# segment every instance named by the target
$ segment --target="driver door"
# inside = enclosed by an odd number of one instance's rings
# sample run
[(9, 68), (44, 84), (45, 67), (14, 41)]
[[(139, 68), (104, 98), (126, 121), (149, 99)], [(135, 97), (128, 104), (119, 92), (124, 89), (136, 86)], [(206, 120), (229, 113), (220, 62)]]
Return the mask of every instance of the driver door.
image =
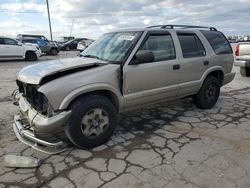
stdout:
[(175, 98), (177, 95), (179, 89), (180, 75), (180, 65), (178, 60), (176, 56), (175, 46), (171, 35), (167, 30), (163, 32), (149, 32), (145, 37), (137, 52), (142, 51), (148, 51), (152, 52), (154, 56), (154, 60), (150, 62), (140, 62), (136, 64), (132, 62), (134, 61), (138, 62), (135, 56), (130, 62), (124, 66), (123, 71), (123, 91), (125, 102), (127, 108), (139, 105), (143, 105), (148, 103), (155, 102), (166, 99)]

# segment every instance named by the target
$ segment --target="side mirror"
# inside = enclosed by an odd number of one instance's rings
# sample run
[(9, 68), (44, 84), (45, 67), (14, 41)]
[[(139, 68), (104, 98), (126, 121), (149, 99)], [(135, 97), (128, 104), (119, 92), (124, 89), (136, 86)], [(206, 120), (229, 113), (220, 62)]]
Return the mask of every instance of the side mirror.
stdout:
[(20, 42), (17, 43), (18, 46), (22, 46), (23, 44)]
[(152, 62), (155, 60), (153, 52), (146, 50), (141, 50), (137, 52), (135, 56), (136, 59), (135, 60), (136, 63), (135, 64), (143, 63), (147, 63)]

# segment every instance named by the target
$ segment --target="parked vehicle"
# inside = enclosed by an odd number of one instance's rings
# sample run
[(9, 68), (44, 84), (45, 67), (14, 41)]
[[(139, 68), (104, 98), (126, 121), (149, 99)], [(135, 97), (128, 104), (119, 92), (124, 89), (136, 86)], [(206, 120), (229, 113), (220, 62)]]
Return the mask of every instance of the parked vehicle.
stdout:
[(246, 76), (250, 76), (250, 42), (242, 42), (237, 44), (235, 54), (236, 58), (235, 65), (236, 66), (240, 67), (240, 74), (245, 77)]
[(18, 59), (23, 59), (31, 61), (35, 61), (36, 60), (41, 56), (41, 52), (40, 48), (36, 45), (26, 45), (14, 39), (6, 37), (1, 37), (0, 35), (0, 58), (1, 60)]
[(47, 54), (50, 55), (57, 55), (59, 52), (60, 51), (58, 46), (53, 42), (47, 42), (42, 39), (36, 38), (27, 38), (19, 40), (23, 43), (28, 43), (37, 44), (40, 48), (42, 52)]
[(86, 40), (86, 38), (77, 38), (66, 42), (59, 45), (60, 49), (60, 50), (64, 51), (64, 50), (68, 51), (70, 50), (77, 49), (77, 46), (78, 42), (83, 41), (81, 40)]
[(78, 43), (77, 48), (80, 52), (81, 52), (87, 48), (88, 46), (94, 42), (94, 40), (89, 39), (87, 40), (83, 40)]
[(234, 60), (232, 48), (223, 34), (214, 28), (210, 28), (198, 26), (170, 25), (164, 25), (145, 28), (122, 30), (105, 34), (81, 53), (81, 57), (45, 62), (22, 69), (17, 76), (17, 83), (19, 92), (14, 99), (19, 100), (20, 114), (14, 117), (14, 131), (20, 140), (38, 150), (53, 154), (64, 150), (66, 143), (62, 138), (54, 137), (61, 131), (65, 131), (67, 137), (72, 143), (81, 148), (90, 148), (98, 146), (108, 141), (117, 124), (117, 113), (155, 103), (189, 96), (193, 98), (196, 106), (203, 109), (208, 109), (214, 106), (220, 94), (220, 88), (234, 79), (235, 73), (231, 72)]

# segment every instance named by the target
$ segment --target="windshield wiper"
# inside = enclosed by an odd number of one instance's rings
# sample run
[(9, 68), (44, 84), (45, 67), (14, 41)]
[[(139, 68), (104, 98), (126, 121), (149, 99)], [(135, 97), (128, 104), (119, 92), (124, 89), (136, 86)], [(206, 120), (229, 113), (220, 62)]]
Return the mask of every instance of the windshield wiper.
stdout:
[(98, 56), (92, 55), (83, 55), (80, 57), (85, 57), (89, 58), (100, 59)]

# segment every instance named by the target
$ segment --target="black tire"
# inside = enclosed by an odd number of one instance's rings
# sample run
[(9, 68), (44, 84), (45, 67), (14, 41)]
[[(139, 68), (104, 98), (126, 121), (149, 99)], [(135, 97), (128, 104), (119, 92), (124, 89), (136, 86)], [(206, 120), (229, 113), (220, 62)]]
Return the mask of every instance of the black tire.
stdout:
[(37, 60), (37, 56), (35, 52), (29, 51), (27, 52), (26, 52), (25, 56), (25, 60), (30, 61), (36, 61)]
[[(93, 96), (88, 96), (81, 98), (75, 102), (70, 106), (70, 110), (72, 111), (72, 114), (66, 126), (65, 127), (65, 132), (70, 141), (75, 145), (80, 148), (92, 148), (103, 144), (107, 142), (112, 135), (115, 129), (117, 121), (117, 111), (115, 107), (110, 101), (110, 100), (105, 97), (97, 95), (91, 95)], [(89, 116), (88, 114), (91, 110), (95, 110), (93, 109), (103, 109), (106, 113), (107, 116), (109, 120), (108, 126), (106, 128), (100, 135), (94, 137), (94, 138), (90, 136), (85, 136), (84, 131), (86, 128), (86, 126), (84, 130), (84, 122), (83, 124), (84, 117)], [(91, 125), (89, 129), (87, 130), (91, 130), (94, 126), (98, 126), (96, 125)]]
[(213, 107), (216, 103), (219, 97), (220, 93), (220, 84), (218, 79), (212, 76), (210, 76), (206, 78), (199, 92), (194, 96), (193, 97), (195, 105), (200, 108), (205, 109), (209, 109)]
[(250, 68), (242, 67), (240, 67), (240, 72), (241, 76), (245, 77), (249, 77), (250, 75)]
[(56, 48), (53, 48), (50, 50), (50, 54), (56, 56), (58, 54), (58, 50)]

